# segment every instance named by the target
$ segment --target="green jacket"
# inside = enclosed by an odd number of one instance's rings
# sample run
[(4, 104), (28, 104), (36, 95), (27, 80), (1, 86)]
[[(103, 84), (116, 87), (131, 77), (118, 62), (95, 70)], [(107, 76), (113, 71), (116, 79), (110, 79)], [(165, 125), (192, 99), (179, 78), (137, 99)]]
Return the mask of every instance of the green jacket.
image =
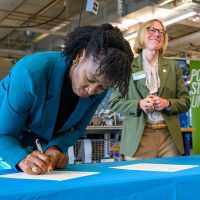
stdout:
[[(134, 75), (139, 72), (143, 71), (142, 62), (142, 57), (140, 54), (134, 61), (132, 65), (132, 76), (130, 82), (127, 96), (125, 99), (119, 91), (114, 91), (111, 95), (109, 103), (110, 109), (115, 112), (122, 113), (125, 117), (123, 125), (122, 135), (120, 149), (121, 153), (127, 156), (133, 156), (137, 149), (143, 133), (145, 125), (147, 121), (147, 117), (145, 113), (138, 110), (138, 104), (140, 100), (145, 98), (148, 94), (148, 90), (146, 86), (146, 81), (145, 77), (138, 80), (133, 80)], [(189, 95), (186, 89), (182, 75), (182, 71), (178, 63), (174, 60), (166, 59), (162, 57), (159, 57), (159, 75), (161, 83), (160, 87), (158, 91), (158, 96), (165, 98), (169, 100), (171, 104), (171, 111), (166, 110), (162, 112), (163, 117), (179, 151), (182, 155), (184, 152), (184, 148), (182, 136), (178, 117), (178, 113), (185, 112), (189, 110), (190, 104), (190, 100)]]

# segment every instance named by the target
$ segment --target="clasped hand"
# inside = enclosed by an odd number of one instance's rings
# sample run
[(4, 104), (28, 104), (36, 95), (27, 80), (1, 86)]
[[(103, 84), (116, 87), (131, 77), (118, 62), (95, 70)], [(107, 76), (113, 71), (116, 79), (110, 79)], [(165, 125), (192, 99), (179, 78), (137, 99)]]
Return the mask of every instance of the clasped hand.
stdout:
[(141, 109), (146, 113), (150, 113), (155, 111), (159, 112), (163, 110), (169, 106), (169, 104), (168, 100), (155, 95), (149, 95), (144, 99), (140, 100), (139, 104), (140, 108)]
[(40, 153), (42, 152), (36, 150), (34, 151), (25, 158), (23, 160), (22, 159), (18, 165), (19, 168), (23, 171), (28, 174), (32, 174), (36, 175), (40, 174), (44, 174), (51, 171), (56, 168), (64, 168), (68, 162), (68, 157), (57, 148), (55, 147), (49, 147), (46, 151), (45, 153)]

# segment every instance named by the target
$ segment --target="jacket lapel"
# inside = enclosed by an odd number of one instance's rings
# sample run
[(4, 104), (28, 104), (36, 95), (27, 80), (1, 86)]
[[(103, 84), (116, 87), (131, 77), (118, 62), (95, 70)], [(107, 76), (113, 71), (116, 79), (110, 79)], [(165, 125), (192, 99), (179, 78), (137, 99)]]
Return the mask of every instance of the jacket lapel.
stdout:
[[(138, 91), (143, 99), (144, 98), (149, 94), (147, 93), (149, 93), (147, 88), (146, 85), (146, 77), (141, 79), (140, 79), (136, 81), (133, 80), (135, 85), (137, 86), (138, 90)], [(133, 74), (138, 72), (143, 71), (142, 57), (141, 53), (134, 61), (132, 69), (132, 72)]]
[(57, 61), (55, 68), (54, 66), (54, 71), (52, 75), (50, 83), (48, 89), (45, 105), (43, 119), (42, 127), (41, 131), (42, 131), (41, 137), (43, 137), (48, 140), (50, 139), (53, 133), (57, 115), (60, 98), (61, 91), (64, 77), (65, 72), (68, 66), (66, 65), (64, 57), (60, 56)]
[(166, 62), (164, 58), (160, 57), (159, 59), (159, 63), (158, 70), (160, 81), (160, 87), (158, 91), (158, 93), (159, 97), (164, 87), (165, 83), (166, 82), (169, 71), (169, 67), (167, 62)]

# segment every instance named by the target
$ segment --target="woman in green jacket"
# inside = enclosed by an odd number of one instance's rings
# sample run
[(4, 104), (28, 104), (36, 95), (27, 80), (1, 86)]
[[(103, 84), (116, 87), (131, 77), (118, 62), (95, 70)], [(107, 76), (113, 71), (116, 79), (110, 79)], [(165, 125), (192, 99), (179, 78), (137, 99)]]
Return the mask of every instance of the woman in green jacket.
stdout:
[(166, 29), (161, 21), (154, 19), (142, 24), (138, 32), (134, 47), (139, 56), (134, 61), (132, 65), (132, 77), (129, 86), (128, 94), (125, 99), (119, 91), (114, 92), (111, 96), (109, 104), (112, 111), (124, 114), (125, 118), (122, 134), (121, 145), (121, 153), (125, 155), (128, 158), (133, 157), (137, 159), (176, 156), (184, 153), (184, 147), (178, 117), (178, 113), (189, 111), (190, 103), (189, 96), (184, 83), (181, 69), (176, 61), (170, 59), (166, 59), (162, 57), (167, 45), (168, 39)]

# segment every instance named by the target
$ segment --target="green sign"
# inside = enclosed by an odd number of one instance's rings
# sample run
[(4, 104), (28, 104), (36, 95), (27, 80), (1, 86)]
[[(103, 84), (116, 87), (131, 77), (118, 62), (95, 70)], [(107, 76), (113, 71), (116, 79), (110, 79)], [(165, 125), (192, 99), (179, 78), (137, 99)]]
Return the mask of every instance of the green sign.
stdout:
[(200, 154), (200, 61), (190, 61), (190, 89), (191, 107), (192, 123), (192, 127), (196, 129), (192, 134), (193, 150), (193, 154)]

